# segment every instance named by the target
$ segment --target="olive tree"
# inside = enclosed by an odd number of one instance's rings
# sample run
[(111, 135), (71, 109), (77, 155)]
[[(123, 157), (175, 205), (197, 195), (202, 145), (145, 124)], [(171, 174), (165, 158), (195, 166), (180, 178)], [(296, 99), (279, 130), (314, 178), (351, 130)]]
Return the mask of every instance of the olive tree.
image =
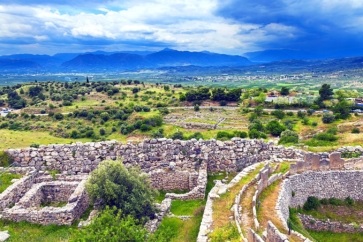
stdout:
[(114, 207), (122, 210), (123, 215), (130, 215), (138, 219), (144, 219), (153, 218), (156, 210), (153, 204), (154, 198), (156, 191), (152, 189), (146, 175), (142, 175), (139, 169), (135, 168), (126, 169), (121, 161), (104, 161), (92, 172), (86, 184), (86, 188), (91, 201), (99, 204), (103, 208), (107, 206)]

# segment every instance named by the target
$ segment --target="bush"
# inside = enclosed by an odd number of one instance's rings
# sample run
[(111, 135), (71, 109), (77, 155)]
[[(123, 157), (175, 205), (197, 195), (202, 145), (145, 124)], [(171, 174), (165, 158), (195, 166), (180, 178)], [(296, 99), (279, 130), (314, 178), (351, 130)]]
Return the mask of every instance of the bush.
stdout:
[(357, 134), (361, 132), (360, 131), (359, 128), (356, 127), (352, 129), (351, 133)]
[(347, 196), (349, 197), (346, 197), (344, 201), (345, 201), (346, 205), (350, 206), (354, 205), (354, 201), (351, 197)]
[(187, 138), (190, 139), (194, 139), (192, 138), (199, 140), (199, 139), (203, 139), (203, 135), (199, 132), (196, 132), (194, 133)]
[(320, 207), (320, 203), (319, 199), (313, 196), (309, 196), (306, 202), (304, 203), (303, 208), (304, 210), (309, 211), (318, 209)]
[(297, 133), (293, 131), (289, 130), (286, 130), (282, 132), (281, 135), (279, 142), (279, 144), (285, 144), (290, 143), (294, 144), (298, 143), (299, 139), (299, 137)]
[(276, 111), (272, 111), (271, 114), (272, 115), (279, 119), (283, 119), (285, 116), (285, 115), (284, 111), (280, 110), (274, 110)]
[(184, 138), (184, 134), (180, 131), (179, 131), (175, 132), (175, 133), (171, 135), (171, 139), (176, 139), (183, 140)]
[(338, 139), (334, 134), (328, 133), (318, 133), (320, 134), (316, 134), (314, 137), (314, 139), (320, 140), (322, 141), (326, 141), (333, 142), (337, 140)]
[(266, 128), (270, 133), (271, 135), (276, 136), (280, 136), (282, 132), (286, 129), (281, 123), (276, 120), (274, 120), (270, 121), (266, 126)]
[(344, 205), (344, 201), (341, 200), (333, 197), (334, 198), (329, 198), (329, 204), (336, 206), (339, 206)]
[(39, 148), (40, 145), (36, 143), (33, 143), (29, 145), (31, 146), (29, 147), (34, 148)]
[(320, 200), (320, 203), (323, 205), (328, 205), (329, 204), (329, 200), (325, 198), (324, 198)]
[(141, 174), (140, 170), (135, 168), (127, 169), (124, 166), (121, 161), (104, 161), (93, 171), (87, 181), (86, 186), (87, 191), (92, 202), (97, 202), (101, 207), (112, 206), (122, 210), (124, 215), (130, 215), (138, 219), (153, 218), (156, 210), (153, 204), (155, 194), (155, 190), (151, 188), (146, 175), (139, 175)]
[(8, 165), (12, 164), (12, 158), (8, 155), (9, 154), (3, 151), (0, 151), (0, 166), (5, 167), (10, 166)]
[(199, 111), (200, 110), (200, 106), (196, 104), (194, 107), (194, 111)]
[(323, 113), (322, 122), (325, 123), (330, 123), (334, 122), (335, 118), (336, 117), (332, 114), (326, 113), (324, 115)]
[(76, 242), (93, 241), (107, 242), (110, 241), (127, 241), (142, 242), (147, 241), (147, 236), (148, 234), (145, 228), (140, 224), (133, 217), (129, 216), (124, 216), (121, 210), (117, 210), (114, 206), (113, 208), (106, 207), (106, 209), (100, 212), (100, 213), (89, 225), (82, 229), (76, 231), (70, 241)]
[(57, 120), (62, 120), (64, 117), (62, 113), (56, 113), (55, 115), (54, 113), (54, 118)]
[(140, 128), (141, 131), (144, 132), (151, 130), (151, 126), (146, 124), (142, 124)]

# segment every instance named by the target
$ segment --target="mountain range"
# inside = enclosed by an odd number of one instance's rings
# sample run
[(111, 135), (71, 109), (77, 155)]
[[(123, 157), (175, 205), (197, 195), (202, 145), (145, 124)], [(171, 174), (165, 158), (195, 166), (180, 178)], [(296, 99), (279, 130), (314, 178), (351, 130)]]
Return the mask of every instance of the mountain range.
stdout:
[(104, 52), (100, 51), (87, 53), (60, 53), (52, 56), (46, 55), (37, 55), (23, 54), (0, 56), (0, 70), (6, 71), (17, 70), (52, 71), (92, 71), (115, 70), (136, 70), (144, 68), (158, 68), (168, 66), (183, 66), (194, 65), (203, 67), (210, 66), (244, 66), (252, 64), (247, 58), (241, 56), (220, 54), (208, 52), (201, 52), (179, 51), (171, 49), (165, 49), (158, 52), (144, 52), (140, 51), (118, 52)]
[(301, 71), (316, 72), (325, 72), (361, 69), (363, 68), (363, 57), (351, 57), (335, 59), (323, 59), (308, 53), (291, 50), (270, 50), (245, 53), (250, 59), (242, 56), (234, 55), (219, 54), (205, 51), (201, 52), (181, 51), (170, 49), (166, 49), (156, 52), (139, 51), (107, 52), (101, 51), (82, 53), (59, 53), (52, 56), (44, 55), (18, 54), (14, 55), (0, 56), (0, 71), (3, 73), (21, 73), (34, 72), (39, 73), (50, 72), (94, 72), (117, 71), (135, 71), (145, 69), (156, 69), (181, 73), (225, 73), (234, 74), (249, 72), (284, 73)]

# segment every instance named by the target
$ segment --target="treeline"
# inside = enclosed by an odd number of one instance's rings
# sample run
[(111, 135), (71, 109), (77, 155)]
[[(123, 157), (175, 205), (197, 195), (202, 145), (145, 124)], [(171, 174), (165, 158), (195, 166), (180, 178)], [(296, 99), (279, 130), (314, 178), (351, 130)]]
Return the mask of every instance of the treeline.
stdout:
[(180, 100), (183, 101), (187, 101), (191, 102), (209, 100), (217, 101), (222, 102), (220, 101), (231, 102), (236, 102), (240, 101), (241, 96), (242, 92), (242, 89), (238, 88), (233, 89), (219, 88), (197, 87), (199, 88), (188, 90), (185, 94), (181, 95)]

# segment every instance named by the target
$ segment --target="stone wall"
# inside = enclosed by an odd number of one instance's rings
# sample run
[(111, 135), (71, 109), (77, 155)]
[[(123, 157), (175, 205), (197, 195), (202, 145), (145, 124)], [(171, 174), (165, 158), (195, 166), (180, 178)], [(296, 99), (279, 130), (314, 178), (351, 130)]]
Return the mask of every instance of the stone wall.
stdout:
[[(287, 183), (290, 183), (291, 191), (290, 196), (291, 196), (291, 200), (289, 205), (293, 207), (302, 206), (305, 202), (309, 196), (314, 196), (320, 199), (325, 198), (329, 198), (333, 197), (343, 199), (349, 196), (355, 200), (363, 200), (363, 171), (337, 171), (315, 172), (311, 171), (298, 175), (291, 176), (287, 181)], [(294, 196), (291, 195), (294, 192)]]
[[(46, 225), (50, 224), (65, 225), (71, 225), (73, 221), (79, 218), (87, 208), (89, 204), (88, 201), (88, 197), (85, 191), (85, 180), (82, 181), (74, 182), (57, 181), (40, 183), (33, 186), (13, 207), (4, 209), (2, 213), (2, 218), (14, 221), (28, 221), (28, 222)], [(41, 202), (65, 201), (67, 204), (61, 207), (55, 207), (49, 206), (41, 207)]]
[(4, 191), (0, 194), (0, 211), (12, 206), (21, 199), (21, 198), (26, 192), (26, 191), (30, 189), (34, 183), (35, 180), (38, 173), (34, 168), (11, 168), (6, 170), (6, 172), (18, 173), (23, 175), (23, 177), (15, 182), (11, 185)]
[(271, 221), (268, 221), (267, 227), (266, 232), (267, 230), (266, 242), (287, 242), (289, 241), (286, 235), (281, 233)]
[(190, 190), (196, 186), (194, 177), (198, 177), (198, 173), (196, 172), (191, 173), (186, 171), (175, 171), (161, 170), (157, 170), (149, 173), (150, 177), (150, 181), (152, 186), (153, 187), (160, 190), (170, 191), (175, 190), (185, 190), (189, 191)]
[(331, 221), (327, 220), (325, 221), (317, 219), (309, 215), (301, 214), (299, 214), (300, 219), (305, 228), (310, 230), (319, 231), (328, 231), (336, 233), (361, 233), (363, 232), (363, 228), (360, 224), (360, 226), (356, 226), (352, 224), (345, 224), (341, 222), (335, 221)]
[(204, 162), (199, 170), (199, 172), (197, 180), (197, 184), (194, 184), (194, 179), (190, 179), (190, 182), (193, 183), (190, 187), (190, 191), (186, 193), (182, 194), (168, 193), (166, 194), (166, 198), (181, 200), (203, 199), (205, 198), (205, 194), (207, 182), (207, 167), (205, 163)]
[(174, 140), (162, 138), (163, 139), (156, 139), (146, 140), (140, 143), (132, 143), (124, 144), (114, 141), (91, 143), (79, 143), (68, 145), (56, 145), (40, 146), (39, 148), (13, 149), (7, 151), (17, 164), (24, 167), (32, 166), (42, 170), (58, 170), (68, 174), (75, 174), (88, 173), (94, 169), (102, 160), (121, 158), (126, 165), (139, 166), (143, 171), (148, 172), (159, 169), (163, 169), (169, 166), (172, 161), (175, 166), (175, 170), (184, 171), (196, 171), (196, 169), (203, 160), (207, 162), (208, 171), (238, 171), (254, 163), (265, 160), (282, 158), (302, 159), (305, 152), (293, 149), (289, 149), (259, 140), (252, 140), (235, 138), (230, 141), (202, 140), (198, 141), (194, 139), (186, 141)]

